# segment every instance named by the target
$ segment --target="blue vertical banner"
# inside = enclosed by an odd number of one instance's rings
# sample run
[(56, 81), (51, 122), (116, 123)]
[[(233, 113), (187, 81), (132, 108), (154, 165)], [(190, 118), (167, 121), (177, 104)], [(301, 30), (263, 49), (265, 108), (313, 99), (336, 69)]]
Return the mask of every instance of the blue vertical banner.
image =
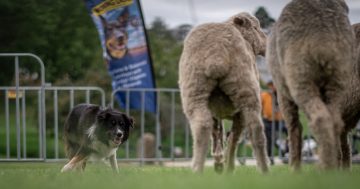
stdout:
[[(119, 89), (142, 88), (155, 88), (155, 83), (153, 75), (152, 64), (149, 51), (143, 19), (140, 6), (138, 0), (85, 0), (87, 8), (89, 11), (99, 33), (103, 50), (103, 56), (107, 65), (109, 73), (112, 78), (112, 84), (113, 90)], [(142, 109), (142, 92), (129, 92), (129, 104), (127, 105), (127, 101), (126, 92), (121, 91), (116, 93), (116, 97), (122, 108), (130, 107), (130, 109)], [(155, 92), (144, 92), (144, 110), (156, 113), (156, 96)]]

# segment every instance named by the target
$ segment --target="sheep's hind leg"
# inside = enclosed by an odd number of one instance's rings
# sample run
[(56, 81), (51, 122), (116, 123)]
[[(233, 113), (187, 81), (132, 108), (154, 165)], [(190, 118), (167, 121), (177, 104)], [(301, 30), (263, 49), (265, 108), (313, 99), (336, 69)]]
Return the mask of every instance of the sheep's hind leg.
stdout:
[(215, 171), (218, 173), (222, 173), (223, 172), (224, 162), (224, 144), (223, 140), (224, 136), (223, 131), (223, 126), (221, 120), (219, 120), (215, 118), (213, 118), (214, 121), (212, 133), (212, 154), (214, 158), (215, 161), (214, 164)]
[(245, 125), (249, 127), (250, 134), (250, 138), (254, 152), (257, 163), (257, 165), (263, 173), (267, 172), (268, 170), (267, 157), (268, 157), (266, 151), (266, 139), (264, 131), (264, 127), (260, 116), (260, 110), (256, 109), (252, 107), (248, 107), (243, 110), (243, 116)]
[(208, 147), (212, 130), (213, 125), (214, 123), (210, 110), (205, 106), (200, 106), (204, 108), (197, 107), (197, 108), (193, 110), (193, 113), (191, 117), (189, 117), (193, 140), (193, 149), (192, 168), (194, 172), (201, 172), (203, 171), (206, 158), (208, 150)]
[(290, 166), (296, 171), (300, 170), (301, 166), (301, 161), (302, 139), (302, 126), (299, 119), (298, 106), (292, 101), (279, 94), (279, 105), (283, 114), (287, 129), (288, 129), (288, 133), (290, 154), (289, 161), (290, 159)]
[(338, 153), (342, 153), (339, 155), (341, 162), (341, 168), (345, 170), (349, 170), (351, 167), (351, 150), (348, 138), (348, 131), (343, 131), (345, 132), (341, 133), (340, 139), (341, 143), (341, 151)]
[(238, 145), (238, 141), (242, 132), (244, 128), (244, 124), (243, 121), (245, 121), (241, 119), (241, 114), (239, 113), (233, 116), (233, 125), (229, 136), (227, 140), (226, 157), (226, 161), (227, 171), (232, 173), (235, 167), (235, 161), (236, 153)]

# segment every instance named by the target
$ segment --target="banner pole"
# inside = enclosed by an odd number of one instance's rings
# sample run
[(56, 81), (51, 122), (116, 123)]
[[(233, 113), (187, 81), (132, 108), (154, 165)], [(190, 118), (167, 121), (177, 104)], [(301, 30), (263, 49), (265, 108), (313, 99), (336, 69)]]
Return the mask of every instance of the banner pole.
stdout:
[[(144, 29), (145, 38), (148, 50), (148, 54), (150, 63), (152, 69), (151, 70), (152, 75), (153, 83), (154, 88), (157, 88), (155, 78), (154, 68), (153, 63), (151, 47), (149, 41), (149, 35), (148, 35), (145, 23), (145, 20), (143, 14), (142, 7), (140, 1), (141, 0), (135, 0), (138, 6), (140, 15), (142, 21), (142, 25)], [(157, 99), (156, 97), (155, 95), (155, 99)], [(155, 103), (156, 105), (156, 102)]]

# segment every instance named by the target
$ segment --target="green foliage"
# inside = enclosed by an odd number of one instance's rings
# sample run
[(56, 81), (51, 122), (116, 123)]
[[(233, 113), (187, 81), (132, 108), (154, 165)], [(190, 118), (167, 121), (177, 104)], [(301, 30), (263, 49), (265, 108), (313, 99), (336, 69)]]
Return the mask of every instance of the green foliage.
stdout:
[[(10, 1), (0, 1), (0, 21), (2, 24), (0, 31), (0, 39), (2, 42), (0, 45), (0, 52), (29, 52), (38, 55), (44, 60), (46, 69), (46, 82), (54, 82), (58, 79), (68, 77), (72, 80), (77, 80), (83, 77), (91, 65), (100, 64), (101, 60), (101, 47), (97, 32), (93, 23), (85, 8), (83, 1), (75, 0), (61, 1), (39, 0), (14, 0)], [(10, 72), (7, 76), (11, 76)]]
[(270, 17), (270, 16), (264, 7), (260, 6), (262, 7), (259, 7), (255, 13), (255, 16), (259, 19), (260, 23), (260, 26), (263, 28), (267, 28), (271, 26), (275, 21), (274, 19)]
[(161, 18), (158, 18), (153, 21), (149, 30), (148, 31), (149, 38), (152, 57), (154, 64), (154, 68), (155, 76), (157, 83), (157, 87), (168, 88), (177, 88), (178, 70), (178, 64), (180, 56), (182, 49), (182, 43), (176, 39), (171, 30), (167, 28), (166, 24), (164, 22)]
[[(46, 81), (56, 84), (69, 85), (80, 84), (97, 85), (110, 91), (110, 78), (107, 73), (106, 67), (103, 63), (101, 46), (97, 30), (91, 18), (86, 9), (83, 1), (77, 0), (60, 1), (40, 0), (14, 0), (12, 1), (0, 1), (0, 21), (2, 25), (0, 29), (0, 52), (26, 52), (33, 53), (42, 58), (45, 64), (46, 76)], [(161, 19), (157, 19), (151, 25), (150, 29), (148, 30), (154, 68), (158, 87), (166, 87), (177, 88), (177, 64), (181, 53), (182, 47), (181, 39), (177, 38), (173, 33), (179, 33), (184, 35), (184, 26), (179, 28), (177, 32), (171, 31)], [(13, 64), (0, 64), (0, 70), (8, 70), (0, 76), (0, 85), (10, 85), (9, 78), (13, 78)], [(39, 71), (31, 65), (25, 67), (30, 70)], [(14, 61), (9, 58), (8, 62)], [(190, 26), (186, 25), (185, 29)], [(1, 61), (5, 61), (2, 57)]]

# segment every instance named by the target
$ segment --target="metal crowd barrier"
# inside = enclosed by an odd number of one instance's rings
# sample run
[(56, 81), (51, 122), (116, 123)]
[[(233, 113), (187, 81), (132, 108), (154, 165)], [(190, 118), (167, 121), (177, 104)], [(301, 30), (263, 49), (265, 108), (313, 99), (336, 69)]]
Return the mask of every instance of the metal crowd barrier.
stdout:
[[(0, 57), (10, 57), (14, 58), (15, 70), (15, 86), (4, 86), (0, 87), (0, 96), (4, 93), (4, 98), (0, 99), (0, 106), (2, 101), (4, 105), (3, 110), (4, 114), (0, 114), (0, 120), (4, 120), (0, 125), (0, 161), (57, 161), (65, 159), (64, 152), (62, 148), (62, 133), (59, 129), (61, 126), (60, 114), (64, 112), (68, 113), (73, 106), (78, 103), (95, 103), (106, 107), (106, 94), (100, 87), (71, 86), (67, 87), (49, 86), (45, 84), (45, 72), (44, 65), (40, 58), (33, 54), (19, 53), (7, 53), (5, 54), (0, 54)], [(118, 152), (118, 161), (140, 162), (142, 164), (149, 162), (180, 161), (190, 160), (192, 155), (192, 143), (191, 134), (188, 122), (182, 112), (180, 98), (178, 89), (171, 89), (159, 88), (157, 89), (117, 89), (112, 92), (110, 100), (110, 106), (117, 108), (136, 118), (136, 125), (131, 134), (128, 142), (121, 146)], [(40, 82), (39, 86), (20, 86), (19, 67), (21, 57), (29, 57), (35, 59), (40, 66)], [(129, 102), (131, 93), (136, 92), (141, 94), (139, 100), (141, 104), (141, 109), (136, 111), (131, 110), (129, 106), (123, 107), (118, 106), (115, 100), (115, 93), (122, 92), (126, 94), (126, 101)], [(279, 131), (275, 130), (274, 122), (271, 126), (273, 139), (271, 145), (272, 153), (268, 156), (282, 160), (287, 159), (276, 149), (277, 144), (275, 139), (286, 140), (284, 135), (281, 131), (285, 124), (280, 124)], [(239, 144), (241, 147), (237, 155), (239, 163), (246, 163), (246, 160), (253, 158), (251, 152), (247, 146), (247, 135), (245, 131)], [(155, 114), (145, 112), (145, 99), (144, 97), (146, 93), (156, 93), (157, 101), (157, 109)], [(155, 138), (155, 154), (149, 158), (145, 153), (146, 149), (144, 140), (140, 140), (146, 133), (152, 133)], [(63, 101), (68, 98), (67, 105), (62, 104), (61, 108), (66, 107), (65, 111), (59, 108), (60, 101)], [(310, 153), (302, 158), (306, 161), (314, 159)], [(37, 153), (29, 155), (29, 148), (36, 148)], [(36, 146), (29, 146), (28, 141), (36, 141)], [(9, 100), (11, 92), (15, 92), (13, 100)], [(310, 138), (311, 134), (308, 128), (306, 135)], [(46, 121), (51, 122), (52, 125), (46, 126)], [(33, 120), (35, 114), (37, 117), (37, 121)], [(230, 129), (228, 121), (226, 130)], [(90, 96), (96, 94), (96, 99)], [(28, 107), (35, 104), (38, 107)], [(31, 130), (33, 135), (28, 135)], [(15, 113), (12, 113), (12, 109), (15, 109)], [(32, 127), (29, 125), (32, 119)], [(140, 141), (140, 145), (136, 144)], [(30, 96), (36, 94), (31, 98)], [(15, 124), (11, 123), (13, 120)]]
[[(69, 110), (74, 106), (75, 92), (84, 91), (85, 93), (83, 102), (89, 103), (95, 100), (91, 98), (91, 94), (98, 93), (99, 98), (96, 103), (105, 106), (105, 92), (100, 87), (83, 87), (79, 86), (63, 87), (56, 87), (45, 85), (45, 71), (43, 62), (38, 56), (27, 53), (0, 53), (0, 57), (7, 57), (14, 58), (15, 70), (15, 86), (0, 86), (0, 95), (3, 94), (4, 98), (0, 99), (0, 103), (4, 103), (4, 113), (0, 115), (3, 121), (0, 125), (0, 161), (44, 161), (50, 159), (58, 160), (65, 157), (60, 157), (59, 153), (64, 150), (59, 149), (60, 139), (62, 136), (59, 130), (59, 125), (58, 94), (66, 92), (69, 99)], [(40, 82), (39, 86), (20, 86), (20, 57), (29, 57), (36, 60), (40, 67)], [(51, 131), (50, 127), (46, 127), (46, 108), (51, 104), (53, 108), (53, 135), (49, 137), (46, 130)], [(36, 148), (38, 153), (29, 155), (29, 148)], [(48, 158), (49, 154), (46, 149), (53, 149), (54, 153), (51, 158)], [(32, 120), (32, 128), (29, 123), (33, 118), (36, 112), (38, 121)], [(29, 147), (28, 141), (34, 141), (35, 139), (37, 144), (35, 147), (33, 142)], [(28, 104), (38, 106), (28, 108)], [(51, 103), (46, 104), (46, 100), (51, 101)], [(15, 113), (12, 114), (12, 109), (15, 109)], [(53, 147), (48, 146), (53, 142)], [(49, 96), (51, 92), (54, 96)], [(29, 112), (34, 115), (29, 116)], [(12, 120), (16, 124), (11, 124)], [(36, 133), (37, 137), (33, 137)], [(28, 103), (29, 100), (33, 102)], [(35, 124), (37, 128), (35, 130)]]
[[(20, 155), (21, 151), (20, 140), (20, 119), (18, 119), (20, 116), (20, 107), (19, 92), (20, 88), (19, 81), (19, 62), (20, 64), (19, 57), (30, 57), (36, 60), (36, 61), (40, 66), (40, 75), (41, 73), (40, 79), (39, 100), (40, 98), (39, 105), (40, 108), (39, 113), (39, 136), (44, 136), (45, 130), (45, 97), (44, 99), (45, 91), (45, 69), (43, 61), (37, 56), (33, 54), (27, 53), (0, 53), (0, 57), (10, 57), (14, 58), (15, 70), (15, 90), (16, 98), (15, 96), (16, 104), (16, 133), (17, 143), (16, 147), (17, 151), (17, 160), (22, 160)], [(6, 151), (6, 160), (10, 160), (10, 150), (8, 146), (10, 140), (9, 129), (9, 121), (10, 120), (6, 119), (6, 142), (7, 146)], [(40, 156), (37, 160), (45, 158), (45, 151), (45, 147), (43, 143), (39, 143), (40, 146), (42, 146), (42, 150), (40, 150), (39, 155)], [(9, 112), (6, 112), (6, 117), (9, 117)], [(6, 108), (8, 108), (8, 101), (6, 101)], [(7, 94), (6, 92), (5, 98), (7, 98)]]
[[(160, 88), (154, 89), (136, 88), (138, 89), (117, 89), (112, 92), (110, 106), (121, 109), (129, 115), (130, 113), (129, 102), (131, 93), (136, 92), (140, 93), (141, 99), (140, 97), (141, 109), (138, 111), (132, 111), (132, 113), (138, 114), (139, 119), (136, 120), (138, 126), (140, 126), (140, 130), (139, 137), (132, 140), (131, 139), (126, 142), (124, 147), (125, 157), (120, 157), (119, 161), (134, 161), (142, 163), (156, 161), (156, 162), (182, 160), (191, 160), (191, 142), (190, 129), (187, 121), (186, 121), (181, 109), (181, 106), (177, 107), (180, 103), (180, 96), (179, 89)], [(141, 142), (140, 149), (135, 149), (141, 153), (136, 156), (130, 154), (130, 145), (143, 137), (145, 133), (145, 127), (146, 121), (145, 101), (144, 97), (146, 93), (156, 93), (156, 105), (157, 109), (155, 115), (150, 114), (150, 117), (153, 117), (153, 123), (155, 127), (152, 132), (155, 136), (155, 157), (145, 157), (144, 140), (140, 140)], [(117, 92), (121, 92), (125, 93), (126, 101), (126, 107), (115, 106), (115, 96)], [(169, 133), (161, 132), (161, 120), (160, 116), (170, 118), (168, 125), (171, 127)], [(183, 152), (179, 158), (175, 151), (177, 147), (175, 143), (176, 138), (180, 138), (183, 137), (184, 144), (180, 145), (184, 147)], [(170, 104), (169, 111), (160, 111), (162, 104)], [(164, 136), (170, 136), (170, 140), (167, 145), (163, 141)], [(163, 155), (166, 150), (168, 155)], [(181, 117), (184, 119), (177, 119)]]
[[(154, 156), (150, 158), (145, 156), (144, 151), (144, 145), (145, 147), (144, 140), (139, 140), (143, 143), (137, 151), (141, 153), (136, 155), (130, 153), (132, 149), (130, 144), (137, 142), (135, 139), (129, 139), (124, 148), (123, 146), (124, 155), (119, 158), (120, 161), (133, 161), (142, 163), (156, 161), (154, 162), (171, 161), (181, 161), (190, 160), (192, 155), (192, 148), (191, 150), (192, 140), (189, 125), (187, 121), (180, 121), (176, 119), (180, 116), (184, 117), (180, 106), (176, 112), (175, 110), (176, 104), (181, 104), (180, 101), (175, 101), (176, 98), (180, 99), (179, 89), (169, 89), (165, 88), (151, 89), (140, 88), (138, 89), (117, 89), (112, 92), (110, 105), (113, 107), (119, 108), (128, 114), (134, 113), (134, 112), (139, 114), (137, 121), (137, 127), (140, 127), (140, 132), (137, 137), (141, 139), (144, 135), (146, 126), (145, 113), (145, 99), (144, 97), (146, 93), (155, 93), (157, 97), (156, 104), (157, 109), (155, 114), (154, 123), (155, 128), (152, 132), (156, 139), (155, 148), (156, 152)], [(286, 126), (280, 121), (280, 127), (276, 132), (274, 121), (271, 126), (272, 134), (273, 139), (271, 143), (272, 153), (268, 155), (273, 158), (283, 159), (286, 158), (279, 150), (275, 154), (276, 143), (276, 139), (282, 140), (286, 140), (284, 135), (281, 131)], [(251, 152), (248, 143), (246, 128), (242, 135), (240, 143), (241, 147), (237, 155), (240, 163), (245, 164), (247, 159), (254, 159)], [(163, 142), (164, 132), (161, 132), (162, 124), (161, 126), (160, 116), (170, 118), (169, 124), (170, 126), (170, 132), (166, 133), (170, 136), (170, 142), (168, 142), (170, 154), (163, 155), (166, 148), (164, 148), (165, 143)], [(135, 92), (140, 93), (140, 99), (139, 99), (141, 106), (140, 110), (131, 112), (129, 107), (130, 95)], [(175, 153), (175, 148), (177, 148), (174, 142), (177, 138), (184, 137), (182, 146), (184, 149), (184, 154), (179, 158)], [(123, 92), (126, 100), (125, 107), (117, 106), (116, 99), (116, 93)], [(170, 104), (170, 111), (161, 111), (160, 109), (162, 104)], [(226, 129), (230, 131), (231, 122), (229, 122)], [(164, 96), (168, 97), (167, 101), (164, 100)], [(178, 130), (183, 130), (184, 135)], [(180, 127), (175, 125), (180, 123)], [(208, 158), (211, 159), (210, 152)], [(273, 112), (275, 106), (273, 103)], [(274, 116), (272, 119), (275, 120)]]
[[(95, 87), (45, 87), (45, 94), (53, 94), (53, 96), (48, 96), (47, 100), (53, 101), (46, 106), (53, 105), (53, 128), (43, 128), (41, 124), (42, 117), (41, 114), (42, 110), (41, 103), (37, 103), (38, 121), (38, 157), (27, 157), (28, 152), (27, 149), (27, 129), (28, 127), (26, 119), (27, 119), (29, 110), (27, 110), (27, 94), (34, 92), (38, 94), (38, 102), (42, 102), (41, 89), (40, 87), (26, 87), (18, 87), (19, 93), (21, 92), (21, 106), (16, 107), (16, 111), (22, 113), (15, 116), (16, 124), (19, 124), (16, 128), (16, 147), (17, 145), (16, 159), (10, 152), (11, 148), (10, 141), (10, 134), (12, 130), (10, 124), (10, 120), (9, 96), (8, 98), (9, 91), (15, 90), (16, 87), (0, 87), (0, 91), (3, 91), (5, 95), (5, 113), (6, 131), (5, 129), (6, 137), (6, 158), (0, 158), (0, 161), (26, 161), (47, 160), (48, 158), (47, 148), (49, 148), (47, 141), (48, 136), (47, 133), (53, 129), (51, 133), (54, 133), (53, 138), (49, 139), (53, 142), (54, 155), (50, 159), (56, 159), (54, 160), (65, 158), (59, 156), (59, 152), (63, 150), (59, 148), (59, 143), (61, 143), (62, 131), (59, 132), (59, 117), (58, 100), (59, 102), (58, 93), (68, 93), (69, 98), (68, 113), (74, 105), (74, 94), (81, 91), (85, 91), (85, 100), (81, 103), (91, 103), (92, 101), (90, 97), (92, 93), (99, 93), (100, 97), (98, 101), (100, 105), (105, 106), (105, 93), (101, 88)], [(20, 126), (21, 121), (21, 128)]]

